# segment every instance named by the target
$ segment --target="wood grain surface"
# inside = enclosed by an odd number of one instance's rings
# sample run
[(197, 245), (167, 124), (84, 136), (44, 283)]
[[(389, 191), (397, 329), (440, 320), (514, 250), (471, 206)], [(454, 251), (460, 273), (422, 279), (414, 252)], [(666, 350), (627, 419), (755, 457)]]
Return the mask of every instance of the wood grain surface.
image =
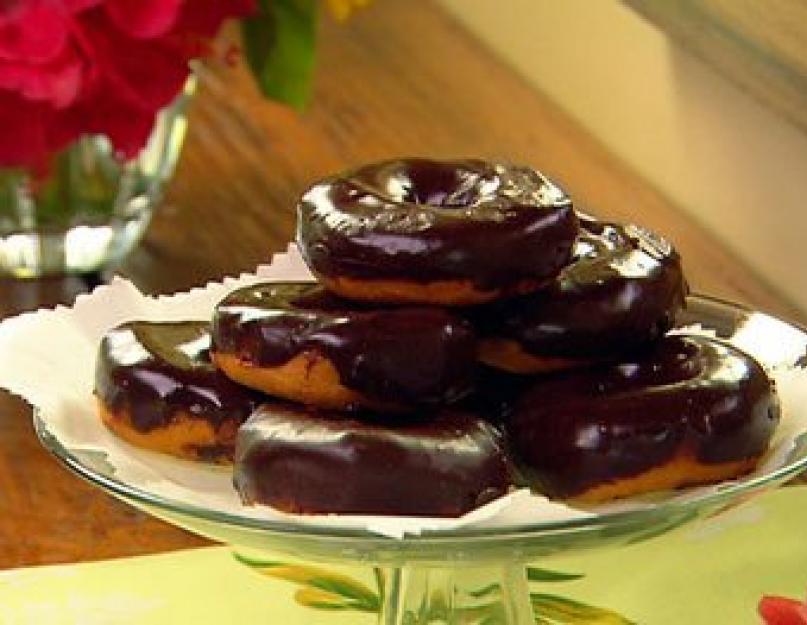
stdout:
[[(170, 292), (250, 269), (286, 246), (294, 231), (294, 201), (312, 180), (341, 168), (374, 159), (400, 155), (467, 156), (499, 157), (531, 164), (558, 178), (582, 207), (601, 216), (640, 222), (669, 236), (681, 250), (693, 289), (740, 301), (800, 321), (800, 313), (757, 279), (744, 262), (725, 251), (712, 237), (682, 215), (538, 93), (534, 91), (429, 2), (382, 0), (343, 26), (323, 19), (315, 94), (310, 108), (301, 115), (260, 99), (243, 67), (213, 66), (202, 72), (200, 92), (192, 107), (189, 136), (177, 176), (144, 242), (120, 270), (148, 292)], [(41, 563), (78, 561), (151, 552), (202, 544), (202, 540), (138, 513), (71, 475), (40, 449), (31, 428), (30, 411), (22, 401), (2, 394), (0, 410), (0, 568)], [(87, 287), (79, 279), (0, 283), (0, 313), (7, 314), (68, 301)]]

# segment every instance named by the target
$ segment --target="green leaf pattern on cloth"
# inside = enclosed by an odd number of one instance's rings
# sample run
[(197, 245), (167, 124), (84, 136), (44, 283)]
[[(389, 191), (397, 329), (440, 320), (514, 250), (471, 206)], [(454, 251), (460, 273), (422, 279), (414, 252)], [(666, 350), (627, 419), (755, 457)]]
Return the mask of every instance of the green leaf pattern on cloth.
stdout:
[(351, 609), (367, 612), (378, 612), (380, 608), (379, 594), (355, 579), (317, 567), (305, 565), (289, 565), (282, 562), (259, 560), (234, 553), (236, 560), (248, 566), (261, 574), (291, 582), (304, 587), (294, 596), (297, 602), (308, 607), (323, 609)]
[[(322, 610), (349, 610), (376, 613), (381, 611), (384, 579), (381, 571), (377, 568), (374, 575), (379, 589), (374, 591), (358, 580), (323, 568), (250, 558), (236, 552), (232, 555), (239, 562), (266, 576), (284, 580), (302, 586), (294, 594), (295, 601), (305, 607)], [(570, 623), (585, 625), (636, 625), (631, 621), (614, 611), (590, 605), (558, 595), (534, 591), (530, 597), (537, 625), (562, 625)], [(583, 578), (582, 574), (557, 571), (542, 568), (528, 567), (526, 571), (528, 582), (553, 584), (577, 580)], [(496, 608), (492, 605), (487, 615), (485, 609), (473, 608), (474, 623), (498, 623)], [(470, 592), (471, 596), (482, 599), (499, 591), (497, 583), (492, 585)]]
[[(640, 625), (700, 625), (761, 623), (756, 606), (763, 595), (803, 598), (807, 583), (807, 541), (803, 540), (807, 521), (807, 486), (790, 486), (763, 495), (736, 510), (692, 524), (646, 542), (553, 556), (529, 571), (533, 593), (560, 597), (607, 609), (601, 614), (588, 612), (590, 623), (621, 623), (606, 611), (611, 610)], [(218, 546), (107, 561), (34, 567), (0, 571), (0, 623), (45, 623), (49, 625), (101, 624), (134, 625), (173, 623), (217, 625), (224, 623), (295, 625), (373, 625), (378, 615), (363, 598), (383, 596), (383, 576), (363, 566), (336, 562), (306, 573), (315, 577), (329, 577), (335, 571), (360, 584), (350, 586), (349, 597), (315, 587), (316, 596), (307, 584), (259, 574), (233, 558), (231, 548)], [(559, 625), (559, 618), (575, 608), (545, 597), (539, 598), (536, 625)], [(486, 589), (483, 580), (474, 596), (466, 592), (466, 603), (484, 607), (497, 597), (498, 587)], [(467, 615), (469, 623), (498, 625), (496, 613)], [(582, 572), (585, 576), (551, 582), (554, 573), (573, 577)], [(259, 552), (249, 552), (265, 560), (287, 560)], [(217, 597), (216, 601), (199, 600), (209, 596)], [(301, 606), (314, 603), (320, 610)], [(355, 610), (357, 603), (368, 610)]]

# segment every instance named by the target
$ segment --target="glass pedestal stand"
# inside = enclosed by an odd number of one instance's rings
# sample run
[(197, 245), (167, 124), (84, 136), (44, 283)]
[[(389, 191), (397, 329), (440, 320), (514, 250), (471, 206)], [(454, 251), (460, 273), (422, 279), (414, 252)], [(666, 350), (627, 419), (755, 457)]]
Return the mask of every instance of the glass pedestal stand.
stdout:
[[(631, 621), (603, 607), (589, 605), (554, 594), (548, 587), (553, 582), (575, 579), (580, 576), (531, 567), (543, 557), (573, 551), (616, 547), (654, 537), (697, 519), (709, 517), (737, 504), (752, 493), (771, 486), (771, 478), (729, 488), (705, 500), (548, 524), (542, 528), (532, 527), (426, 533), (420, 536), (400, 539), (389, 538), (363, 531), (295, 525), (286, 527), (255, 520), (237, 524), (200, 516), (188, 510), (167, 510), (127, 496), (123, 499), (149, 513), (200, 534), (232, 545), (237, 560), (265, 575), (297, 584), (296, 600), (306, 607), (340, 611), (349, 610), (376, 614), (378, 625), (529, 625), (559, 622), (587, 623), (606, 622), (612, 625), (631, 625)], [(373, 567), (375, 584), (368, 584), (347, 577), (329, 567), (336, 565)], [(807, 456), (776, 475), (777, 481), (807, 465)], [(532, 594), (528, 582), (547, 582)], [(561, 615), (565, 620), (545, 618)]]
[[(763, 476), (727, 485), (700, 498), (683, 501), (671, 500), (637, 510), (522, 526), (430, 532), (399, 539), (386, 537), (364, 530), (271, 521), (245, 517), (166, 500), (117, 481), (103, 462), (96, 464), (98, 456), (64, 448), (45, 429), (39, 417), (34, 422), (42, 442), (72, 470), (130, 504), (150, 514), (198, 534), (232, 546), (237, 559), (267, 575), (287, 580), (301, 586), (296, 599), (308, 607), (376, 613), (379, 625), (530, 625), (556, 622), (630, 624), (629, 620), (609, 611), (546, 593), (529, 594), (528, 581), (559, 581), (553, 572), (524, 567), (548, 556), (574, 551), (616, 547), (661, 535), (684, 524), (712, 516), (746, 501), (751, 496), (775, 486), (807, 468), (807, 446), (800, 447), (788, 464)], [(374, 567), (375, 589), (327, 569), (330, 564)], [(564, 615), (565, 620), (543, 619), (544, 611)], [(536, 571), (548, 577), (530, 575)]]
[(523, 562), (493, 565), (457, 568), (409, 566), (383, 569), (384, 591), (378, 623), (382, 625), (422, 625), (438, 623), (449, 625), (465, 625), (473, 623), (503, 623), (515, 625), (534, 625), (535, 621)]
[[(159, 518), (233, 547), (239, 560), (265, 574), (298, 584), (297, 601), (314, 608), (350, 610), (376, 614), (381, 625), (459, 624), (516, 625), (555, 623), (631, 623), (617, 614), (565, 599), (543, 589), (531, 595), (527, 583), (561, 581), (564, 575), (523, 566), (555, 554), (595, 548), (612, 548), (658, 536), (679, 526), (718, 514), (803, 472), (807, 466), (807, 427), (789, 433), (794, 442), (785, 460), (765, 472), (684, 498), (659, 496), (655, 502), (624, 512), (605, 513), (569, 520), (552, 520), (500, 527), (429, 531), (412, 537), (390, 538), (362, 529), (321, 525), (294, 520), (285, 522), (251, 517), (238, 508), (207, 508), (206, 499), (195, 496), (184, 499), (148, 490), (148, 485), (123, 480), (103, 450), (68, 447), (50, 430), (46, 415), (35, 410), (35, 428), (43, 445), (71, 470), (111, 494)], [(678, 325), (698, 324), (723, 339), (740, 345), (768, 368), (788, 371), (804, 367), (807, 333), (770, 316), (713, 299), (692, 296)], [(211, 469), (200, 464), (184, 464), (176, 483), (188, 493), (207, 481)], [(375, 567), (375, 587), (329, 571), (327, 563)], [(231, 497), (231, 485), (227, 479), (220, 486)], [(804, 408), (793, 403), (786, 407), (795, 412)]]

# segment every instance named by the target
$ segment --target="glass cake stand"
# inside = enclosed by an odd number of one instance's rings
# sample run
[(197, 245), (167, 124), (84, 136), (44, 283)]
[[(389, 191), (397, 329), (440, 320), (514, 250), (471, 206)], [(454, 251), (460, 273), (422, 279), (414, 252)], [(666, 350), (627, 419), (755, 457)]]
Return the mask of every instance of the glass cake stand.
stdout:
[[(540, 558), (574, 550), (615, 547), (657, 536), (684, 524), (715, 515), (787, 480), (807, 468), (807, 432), (797, 433), (795, 447), (786, 461), (775, 469), (684, 500), (666, 498), (641, 509), (603, 514), (585, 518), (488, 529), (470, 529), (425, 532), (421, 535), (396, 540), (366, 531), (263, 520), (204, 508), (159, 496), (115, 477), (114, 468), (92, 456), (67, 448), (50, 432), (40, 414), (35, 412), (36, 431), (45, 447), (74, 472), (113, 495), (157, 517), (204, 536), (233, 546), (240, 553), (259, 554), (239, 559), (256, 566), (276, 564), (278, 554), (311, 562), (358, 564), (375, 567), (377, 593), (328, 580), (312, 586), (327, 607), (328, 600), (340, 595), (344, 606), (378, 614), (379, 624), (417, 625), (430, 623), (527, 625), (537, 623), (527, 578), (535, 579), (525, 564)], [(677, 324), (683, 326), (695, 323), (747, 349), (769, 368), (794, 368), (806, 365), (807, 333), (770, 316), (714, 299), (694, 295)], [(567, 622), (581, 622), (567, 615)]]

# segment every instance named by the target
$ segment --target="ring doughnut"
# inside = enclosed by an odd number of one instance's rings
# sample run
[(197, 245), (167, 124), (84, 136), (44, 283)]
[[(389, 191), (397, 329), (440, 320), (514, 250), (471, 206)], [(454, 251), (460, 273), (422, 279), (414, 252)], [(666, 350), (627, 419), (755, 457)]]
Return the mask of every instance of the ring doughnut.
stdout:
[(135, 321), (118, 326), (105, 334), (100, 346), (95, 379), (95, 391), (102, 420), (112, 432), (134, 445), (187, 459), (226, 463), (232, 461), (236, 431), (259, 402), (259, 395), (234, 383), (214, 368), (209, 358), (209, 325), (205, 322), (155, 322)]
[(769, 379), (757, 361), (728, 344), (707, 337), (668, 335), (642, 358), (539, 379), (519, 398), (507, 424), (510, 443), (525, 474), (548, 496), (595, 502), (652, 491), (713, 482), (735, 477), (751, 471), (767, 448), (780, 416), (779, 402)]
[(476, 160), (439, 161), (413, 158), (375, 163), (320, 182), (306, 192), (298, 204), (297, 242), (310, 269), (327, 288), (349, 299), (379, 302), (411, 302), (453, 306), (479, 303), (539, 288), (568, 262), (578, 228), (576, 215), (568, 197), (542, 174), (532, 169)]
[(454, 402), (472, 390), (475, 371), (475, 333), (467, 321), (440, 309), (420, 307), (388, 308), (370, 308), (341, 299), (313, 282), (263, 284), (231, 292), (216, 308), (212, 329), (214, 362), (232, 380), (275, 396), (322, 408), (341, 409), (363, 406), (395, 410), (413, 404)]
[(343, 413), (319, 413), (289, 404), (268, 403), (262, 405), (240, 429), (236, 446), (234, 483), (244, 502), (265, 504), (287, 512), (314, 513), (386, 514), (416, 516), (458, 516), (502, 495), (509, 489), (512, 479), (510, 464), (499, 432), (488, 423), (469, 414), (456, 411), (443, 411), (424, 419), (392, 424), (382, 414), (360, 421)]
[(474, 312), (480, 333), (480, 360), (489, 365), (517, 373), (533, 373), (574, 367), (594, 361), (613, 359), (631, 352), (660, 338), (671, 328), (676, 313), (684, 304), (687, 290), (678, 253), (667, 241), (642, 228), (599, 222), (581, 216), (581, 233), (575, 245), (574, 259), (550, 285), (538, 292), (511, 300), (493, 303)]

